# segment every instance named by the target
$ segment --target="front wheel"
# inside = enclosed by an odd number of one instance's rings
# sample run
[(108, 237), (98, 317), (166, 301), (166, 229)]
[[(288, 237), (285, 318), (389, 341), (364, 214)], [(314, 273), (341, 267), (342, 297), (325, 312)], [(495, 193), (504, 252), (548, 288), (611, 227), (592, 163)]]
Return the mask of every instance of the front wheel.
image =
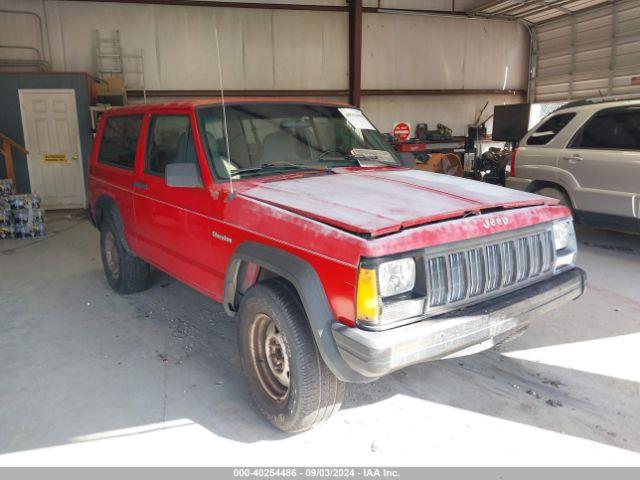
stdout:
[(306, 430), (326, 420), (339, 410), (344, 396), (345, 386), (325, 365), (314, 342), (303, 307), (291, 287), (283, 280), (271, 280), (254, 286), (244, 295), (238, 314), (238, 340), (241, 362), (254, 401), (266, 419), (279, 429), (286, 432), (298, 432)]

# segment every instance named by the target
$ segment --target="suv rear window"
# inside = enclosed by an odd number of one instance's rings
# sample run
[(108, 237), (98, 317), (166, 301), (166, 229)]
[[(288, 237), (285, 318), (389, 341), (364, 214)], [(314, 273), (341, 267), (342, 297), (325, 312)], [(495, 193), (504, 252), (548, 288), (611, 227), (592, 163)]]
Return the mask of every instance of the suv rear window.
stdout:
[(575, 113), (565, 113), (561, 114), (555, 115), (547, 120), (537, 129), (531, 135), (527, 140), (527, 145), (544, 145), (549, 143), (571, 120), (575, 115)]
[(107, 164), (133, 170), (139, 133), (143, 117), (143, 115), (113, 116), (107, 118), (101, 141), (98, 159), (99, 163)]
[(603, 110), (593, 116), (578, 133), (571, 144), (571, 148), (600, 149), (635, 150), (640, 150), (640, 107), (625, 107)]

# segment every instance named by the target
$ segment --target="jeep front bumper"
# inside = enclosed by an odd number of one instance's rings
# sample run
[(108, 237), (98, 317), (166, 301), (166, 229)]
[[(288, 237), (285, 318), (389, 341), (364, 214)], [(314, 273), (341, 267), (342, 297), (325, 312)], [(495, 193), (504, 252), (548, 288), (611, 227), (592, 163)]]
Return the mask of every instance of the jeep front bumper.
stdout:
[(373, 380), (391, 372), (413, 364), (447, 357), (474, 353), (505, 341), (519, 333), (536, 317), (556, 309), (563, 304), (575, 299), (583, 294), (586, 284), (586, 273), (578, 268), (573, 268), (551, 278), (502, 296), (443, 315), (385, 331), (368, 331), (335, 323), (332, 328), (333, 335), (341, 355), (347, 364), (358, 373)]

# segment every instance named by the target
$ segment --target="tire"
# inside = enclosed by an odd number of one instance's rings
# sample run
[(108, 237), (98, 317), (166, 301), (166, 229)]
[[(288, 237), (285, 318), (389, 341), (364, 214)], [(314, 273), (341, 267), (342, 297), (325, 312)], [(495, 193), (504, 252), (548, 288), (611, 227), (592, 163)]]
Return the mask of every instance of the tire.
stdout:
[(127, 252), (124, 246), (119, 229), (114, 224), (113, 220), (107, 215), (103, 221), (100, 229), (101, 233), (100, 239), (101, 249), (101, 255), (105, 274), (107, 281), (113, 290), (120, 294), (129, 294), (139, 292), (144, 290), (148, 287), (150, 275), (150, 268), (149, 264)]
[(543, 187), (534, 191), (533, 193), (544, 196), (552, 198), (559, 200), (560, 204), (570, 209), (573, 215), (573, 209), (572, 204), (570, 198), (566, 194), (566, 193), (559, 189), (554, 187)]
[(277, 428), (285, 432), (293, 433), (307, 430), (327, 420), (340, 409), (345, 394), (345, 385), (329, 369), (323, 362), (310, 331), (304, 309), (290, 284), (279, 278), (254, 285), (244, 296), (238, 312), (238, 343), (242, 368), (255, 404), (267, 420)]

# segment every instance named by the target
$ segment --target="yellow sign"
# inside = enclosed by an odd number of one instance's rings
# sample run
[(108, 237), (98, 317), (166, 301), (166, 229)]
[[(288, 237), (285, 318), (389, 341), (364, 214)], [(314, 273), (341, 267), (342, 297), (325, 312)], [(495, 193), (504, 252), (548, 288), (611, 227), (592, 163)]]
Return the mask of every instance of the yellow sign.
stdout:
[(67, 155), (64, 153), (57, 154), (49, 153), (45, 153), (44, 156), (44, 160), (45, 162), (66, 163), (67, 161)]

